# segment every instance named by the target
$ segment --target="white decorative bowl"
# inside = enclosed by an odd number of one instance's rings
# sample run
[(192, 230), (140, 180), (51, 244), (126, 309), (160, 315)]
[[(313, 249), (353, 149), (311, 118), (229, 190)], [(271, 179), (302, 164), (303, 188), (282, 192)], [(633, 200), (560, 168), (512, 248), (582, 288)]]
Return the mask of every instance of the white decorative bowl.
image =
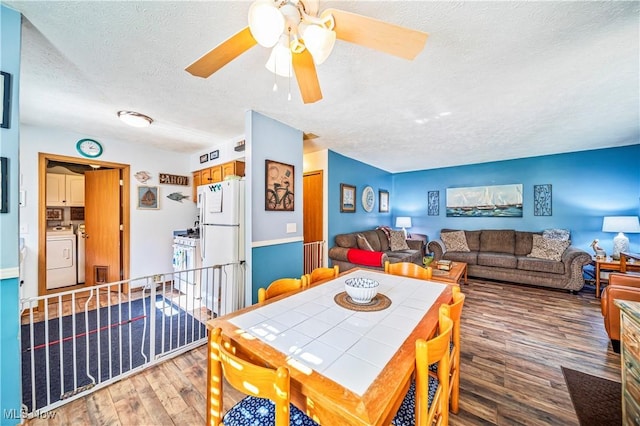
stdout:
[(379, 282), (368, 278), (360, 277), (353, 278), (345, 279), (345, 290), (355, 304), (356, 303), (363, 304), (368, 303), (375, 297), (378, 291)]

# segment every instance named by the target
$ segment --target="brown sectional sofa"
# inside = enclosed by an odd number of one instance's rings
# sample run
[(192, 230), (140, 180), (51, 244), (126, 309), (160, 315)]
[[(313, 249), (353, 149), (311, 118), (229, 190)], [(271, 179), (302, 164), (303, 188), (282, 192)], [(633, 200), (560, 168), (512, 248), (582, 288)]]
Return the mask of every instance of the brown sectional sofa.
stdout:
[[(387, 235), (381, 229), (363, 231), (336, 235), (335, 240), (335, 246), (330, 248), (328, 254), (333, 266), (338, 265), (341, 272), (346, 271), (355, 267), (384, 270), (384, 262), (388, 260), (390, 263), (405, 262), (410, 262), (422, 265), (423, 255), (423, 242), (418, 240), (405, 240), (410, 249), (404, 250), (391, 251)], [(361, 264), (350, 261), (349, 258), (353, 259), (353, 253), (349, 254), (349, 250), (362, 251), (358, 247), (357, 237), (358, 233), (362, 235), (366, 238), (374, 252), (373, 254), (380, 254), (375, 258), (376, 264)]]
[[(559, 261), (526, 256), (532, 252), (534, 234), (542, 235), (542, 232), (531, 232), (511, 230), (480, 230), (464, 231), (469, 252), (457, 251), (447, 251), (444, 243), (440, 239), (429, 241), (427, 251), (434, 253), (434, 260), (444, 259), (468, 263), (468, 276), (539, 286), (575, 291), (581, 290), (584, 285), (583, 266), (591, 262), (591, 256), (583, 250), (570, 246), (564, 250)], [(440, 233), (456, 231), (452, 229), (443, 229)]]

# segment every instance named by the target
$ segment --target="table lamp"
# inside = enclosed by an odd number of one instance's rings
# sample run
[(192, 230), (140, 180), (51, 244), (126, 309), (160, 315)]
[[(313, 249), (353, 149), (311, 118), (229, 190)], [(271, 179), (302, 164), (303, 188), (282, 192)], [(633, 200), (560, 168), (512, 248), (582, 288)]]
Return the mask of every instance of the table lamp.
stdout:
[(401, 228), (404, 233), (405, 237), (406, 240), (408, 236), (408, 234), (405, 228), (410, 228), (412, 225), (411, 218), (409, 217), (397, 217), (396, 220), (395, 225), (397, 228)]
[(602, 232), (611, 232), (618, 233), (613, 240), (613, 245), (612, 258), (616, 260), (620, 260), (620, 252), (625, 252), (629, 251), (629, 239), (624, 234), (624, 232), (631, 233), (640, 233), (640, 223), (637, 216), (610, 216), (604, 217), (602, 229)]

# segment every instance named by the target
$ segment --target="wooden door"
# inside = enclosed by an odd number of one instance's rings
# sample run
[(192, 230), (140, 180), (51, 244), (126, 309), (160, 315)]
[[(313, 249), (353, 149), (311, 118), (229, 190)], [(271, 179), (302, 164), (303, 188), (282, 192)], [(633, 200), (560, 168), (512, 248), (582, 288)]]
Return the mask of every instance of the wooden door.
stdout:
[(121, 271), (122, 267), (121, 256), (121, 232), (120, 227), (122, 223), (121, 212), (121, 200), (120, 169), (106, 169), (102, 170), (89, 171), (85, 172), (85, 225), (86, 229), (85, 282), (87, 286), (123, 280)]
[(304, 238), (304, 243), (319, 241), (323, 241), (323, 171), (319, 170), (303, 174), (303, 216)]
[(197, 201), (197, 187), (201, 185), (202, 185), (201, 174), (200, 170), (196, 172), (193, 172), (192, 177), (193, 175), (192, 196), (192, 200), (195, 204)]

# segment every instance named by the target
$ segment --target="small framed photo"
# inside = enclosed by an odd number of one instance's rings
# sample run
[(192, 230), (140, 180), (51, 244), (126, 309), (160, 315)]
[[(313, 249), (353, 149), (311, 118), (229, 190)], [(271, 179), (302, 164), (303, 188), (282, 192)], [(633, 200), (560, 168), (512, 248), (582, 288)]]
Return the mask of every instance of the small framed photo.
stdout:
[(344, 184), (340, 184), (340, 212), (352, 213), (356, 211), (356, 206), (355, 202), (356, 196), (356, 187), (352, 185)]
[(204, 155), (200, 155), (199, 159), (201, 164), (207, 162), (209, 159), (209, 154), (202, 154)]
[(9, 128), (10, 126), (11, 94), (11, 74), (4, 72), (0, 72), (0, 97), (2, 101), (0, 108), (0, 127), (5, 128)]
[(210, 152), (209, 156), (209, 160), (214, 160), (219, 158), (219, 150), (215, 150), (215, 151)]
[(53, 220), (58, 221), (62, 221), (63, 219), (63, 209), (61, 208), (47, 208), (46, 211), (46, 220), (48, 221)]
[(379, 190), (379, 212), (389, 212), (389, 192), (386, 190)]
[(137, 186), (137, 209), (159, 209), (159, 190), (157, 186)]

